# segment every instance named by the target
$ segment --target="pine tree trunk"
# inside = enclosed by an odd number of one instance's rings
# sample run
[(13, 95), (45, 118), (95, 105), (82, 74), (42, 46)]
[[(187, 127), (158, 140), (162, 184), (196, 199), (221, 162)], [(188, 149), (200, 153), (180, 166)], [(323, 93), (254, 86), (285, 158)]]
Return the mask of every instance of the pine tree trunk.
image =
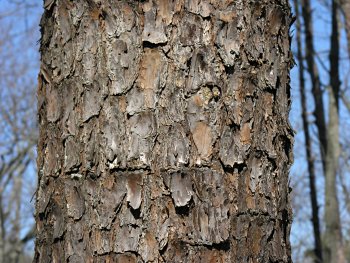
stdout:
[(289, 200), (288, 174), (292, 158), (292, 132), (288, 120), (290, 101), (289, 70), (292, 64), (289, 30), (292, 19), (288, 1), (179, 0), (167, 1), (47, 0), (44, 5), (46, 9), (41, 22), (42, 33), (41, 46), (42, 62), (38, 92), (40, 135), (38, 150), (39, 183), (36, 206), (37, 236), (34, 262), (291, 262), (289, 238), (291, 215)]

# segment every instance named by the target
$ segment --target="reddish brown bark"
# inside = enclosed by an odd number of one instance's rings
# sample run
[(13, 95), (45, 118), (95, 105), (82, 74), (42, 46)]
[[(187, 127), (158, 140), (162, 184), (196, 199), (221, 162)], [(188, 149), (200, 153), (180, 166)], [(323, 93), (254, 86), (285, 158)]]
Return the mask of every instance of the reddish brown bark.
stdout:
[(67, 1), (61, 0), (47, 5), (41, 24), (43, 32), (41, 42), (42, 66), (38, 95), (39, 106), (40, 139), (38, 148), (39, 186), (37, 197), (37, 231), (35, 262), (291, 262), (289, 238), (291, 214), (289, 202), (288, 174), (292, 158), (292, 132), (288, 120), (290, 104), (289, 70), (292, 64), (289, 30), (292, 19), (287, 1), (261, 1), (257, 2), (223, 1)]

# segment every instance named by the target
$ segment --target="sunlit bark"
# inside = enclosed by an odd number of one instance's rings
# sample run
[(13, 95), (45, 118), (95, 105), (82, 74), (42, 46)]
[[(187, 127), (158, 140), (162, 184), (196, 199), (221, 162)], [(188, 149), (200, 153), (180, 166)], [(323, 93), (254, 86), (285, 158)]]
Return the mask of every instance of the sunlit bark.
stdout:
[(292, 64), (289, 30), (292, 19), (287, 1), (180, 1), (81, 1), (46, 1), (46, 9), (41, 22), (42, 33), (41, 46), (42, 62), (38, 92), (40, 135), (38, 150), (39, 185), (36, 206), (37, 236), (34, 262), (266, 262), (291, 262), (289, 238), (291, 215), (289, 200), (288, 174), (292, 158), (293, 133), (288, 122), (290, 103), (289, 70)]

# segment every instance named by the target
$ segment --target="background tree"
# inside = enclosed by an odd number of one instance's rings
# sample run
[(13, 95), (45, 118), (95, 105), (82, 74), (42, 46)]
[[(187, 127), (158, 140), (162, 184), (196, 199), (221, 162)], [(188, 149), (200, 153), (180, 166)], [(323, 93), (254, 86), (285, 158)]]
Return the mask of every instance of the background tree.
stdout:
[(298, 69), (299, 78), (300, 94), (302, 116), (302, 121), (304, 134), (306, 155), (309, 179), (310, 197), (312, 213), (312, 220), (314, 239), (314, 263), (323, 262), (323, 249), (322, 245), (321, 236), (319, 214), (319, 207), (317, 195), (316, 180), (315, 167), (313, 157), (312, 143), (310, 134), (309, 130), (309, 126), (307, 114), (307, 107), (305, 87), (305, 82), (303, 58), (301, 32), (301, 17), (299, 14), (300, 5), (299, 1), (295, 0), (294, 3), (294, 7), (296, 18), (296, 29), (297, 53), (296, 57), (299, 62)]
[(37, 236), (34, 262), (180, 262), (184, 260), (191, 262), (291, 262), (289, 238), (291, 214), (289, 204), (288, 172), (292, 159), (292, 132), (288, 121), (289, 105), (289, 69), (293, 63), (290, 51), (289, 29), (292, 19), (287, 1), (133, 1), (45, 1), (45, 10), (41, 23), (41, 65), (38, 94), (39, 124), (40, 128), (38, 154), (39, 185), (36, 206)]
[[(31, 251), (34, 246), (27, 243), (34, 238), (34, 221), (32, 217), (35, 208), (30, 204), (30, 200), (34, 193), (35, 187), (35, 148), (37, 140), (36, 107), (35, 91), (36, 87), (35, 77), (37, 73), (38, 61), (38, 56), (30, 50), (37, 39), (36, 28), (37, 22), (34, 18), (39, 12), (38, 5), (27, 2), (2, 1), (0, 5), (0, 118), (0, 227), (0, 262), (8, 263), (23, 262), (31, 262)], [(31, 16), (26, 15), (30, 12)]]
[[(302, 54), (302, 47), (305, 52), (305, 58), (298, 54), (300, 86), (304, 85), (303, 80), (304, 71), (303, 62), (307, 65), (306, 69), (310, 77), (306, 82), (311, 88), (314, 101), (313, 105), (309, 102), (308, 109), (313, 111), (314, 119), (308, 117), (310, 127), (316, 127), (317, 140), (310, 145), (306, 142), (306, 148), (314, 150), (316, 159), (321, 161), (318, 174), (323, 174), (324, 178), (316, 178), (323, 181), (324, 192), (318, 186), (318, 192), (321, 197), (322, 209), (324, 213), (323, 222), (324, 220), (322, 244), (324, 262), (346, 262), (346, 253), (349, 237), (347, 228), (343, 227), (349, 219), (349, 212), (345, 209), (347, 205), (349, 183), (344, 181), (344, 174), (348, 175), (350, 171), (346, 168), (349, 160), (346, 147), (344, 147), (347, 135), (345, 131), (349, 128), (345, 121), (341, 121), (341, 117), (349, 116), (345, 109), (348, 107), (347, 98), (348, 91), (347, 86), (347, 78), (349, 67), (349, 55), (346, 50), (349, 43), (346, 44), (347, 28), (347, 14), (343, 12), (346, 7), (346, 1), (311, 1), (305, 0), (301, 2), (304, 28), (298, 26), (298, 40), (305, 39), (304, 47), (298, 44), (298, 53)], [(322, 9), (327, 11), (321, 15), (322, 22), (316, 19), (317, 25), (313, 22), (315, 17), (320, 17), (319, 13)], [(344, 15), (344, 30), (340, 26), (339, 13)], [(323, 29), (321, 37), (317, 29), (326, 27), (330, 28), (328, 32)], [(316, 244), (316, 260), (322, 261), (317, 251), (318, 249)], [(309, 129), (304, 124), (304, 132), (306, 137)], [(315, 231), (315, 244), (319, 238)], [(326, 50), (319, 51), (321, 45)], [(329, 42), (324, 44), (323, 38)], [(313, 203), (313, 211), (317, 207)], [(316, 145), (320, 150), (314, 149)], [(341, 49), (344, 42), (344, 50)], [(305, 117), (305, 108), (303, 111)]]

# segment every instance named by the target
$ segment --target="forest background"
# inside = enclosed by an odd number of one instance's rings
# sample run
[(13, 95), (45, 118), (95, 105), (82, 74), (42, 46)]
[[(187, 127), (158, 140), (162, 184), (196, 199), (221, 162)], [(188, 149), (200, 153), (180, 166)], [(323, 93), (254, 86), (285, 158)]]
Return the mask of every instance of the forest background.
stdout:
[[(291, 3), (296, 20), (291, 31), (293, 38), (292, 50), (297, 64), (291, 71), (292, 105), (290, 120), (296, 133), (294, 148), (294, 163), (290, 175), (292, 191), (293, 219), (291, 237), (293, 262), (317, 262), (323, 248), (322, 242), (330, 238), (341, 238), (346, 258), (350, 261), (350, 132), (350, 55), (350, 1), (312, 0), (293, 0)], [(31, 262), (34, 249), (34, 195), (36, 187), (36, 144), (38, 133), (37, 129), (36, 100), (37, 77), (39, 70), (39, 42), (40, 36), (39, 23), (42, 12), (42, 1), (32, 0), (0, 0), (0, 262)], [(335, 210), (339, 212), (341, 236), (327, 236), (326, 226), (328, 220), (325, 211), (326, 200), (330, 198), (327, 188), (334, 180), (336, 203)], [(325, 169), (327, 161), (335, 164), (335, 172)], [(335, 154), (326, 153), (327, 146), (335, 149)], [(332, 111), (333, 104), (338, 105)], [(332, 104), (332, 97), (336, 101)]]

